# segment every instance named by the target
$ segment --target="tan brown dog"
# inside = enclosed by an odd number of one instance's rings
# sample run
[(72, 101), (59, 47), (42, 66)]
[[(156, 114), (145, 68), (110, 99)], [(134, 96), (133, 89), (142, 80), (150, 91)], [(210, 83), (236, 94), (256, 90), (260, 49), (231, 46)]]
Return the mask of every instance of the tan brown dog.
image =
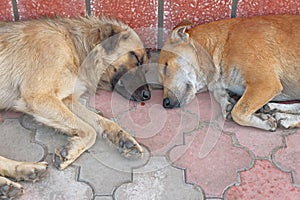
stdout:
[[(63, 169), (69, 165), (85, 151), (91, 147), (94, 143), (98, 132), (109, 141), (116, 145), (125, 156), (138, 156), (142, 154), (143, 149), (132, 136), (123, 130), (115, 123), (87, 109), (78, 102), (80, 96), (87, 91), (92, 93), (96, 91), (97, 85), (102, 89), (111, 90), (115, 88), (123, 95), (134, 100), (145, 100), (150, 98), (149, 86), (144, 86), (145, 77), (140, 66), (148, 61), (147, 53), (142, 42), (136, 33), (128, 26), (118, 21), (105, 18), (100, 19), (95, 17), (68, 19), (62, 18), (35, 20), (0, 24), (0, 109), (12, 109), (32, 115), (38, 121), (57, 129), (70, 136), (69, 144), (55, 151), (54, 163), (59, 169)], [(0, 198), (8, 198), (22, 192), (22, 186), (3, 177), (9, 177), (18, 180), (27, 180), (36, 181), (44, 173), (47, 167), (47, 162), (33, 163), (19, 162), (0, 157)], [(133, 85), (141, 85), (132, 95), (128, 89), (134, 89)], [(122, 76), (126, 73), (128, 77), (122, 81)]]
[[(278, 125), (288, 128), (300, 126), (300, 104), (292, 104), (286, 105), (267, 102), (274, 101), (283, 101), (300, 99), (300, 15), (279, 15), (277, 16), (265, 16), (246, 18), (226, 19), (195, 27), (186, 32), (186, 28), (192, 24), (186, 22), (179, 24), (174, 30), (170, 38), (163, 47), (159, 60), (160, 67), (159, 74), (164, 87), (164, 98), (163, 107), (170, 108), (181, 106), (188, 103), (194, 98), (196, 93), (209, 90), (220, 104), (224, 118), (231, 118), (240, 125), (251, 126), (267, 130), (275, 131)], [(235, 105), (235, 100), (230, 97), (231, 93), (241, 97)], [(256, 112), (264, 106), (263, 112)]]

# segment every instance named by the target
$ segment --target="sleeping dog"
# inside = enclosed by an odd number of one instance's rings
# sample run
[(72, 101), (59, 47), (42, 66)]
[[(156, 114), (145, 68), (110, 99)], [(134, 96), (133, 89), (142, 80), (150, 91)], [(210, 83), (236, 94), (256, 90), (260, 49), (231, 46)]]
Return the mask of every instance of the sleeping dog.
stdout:
[[(164, 85), (163, 99), (163, 107), (168, 108), (178, 107), (190, 102), (195, 96), (197, 92), (208, 91), (212, 92), (215, 98), (220, 104), (224, 118), (231, 119), (240, 125), (256, 127), (262, 129), (273, 131), (279, 126), (290, 128), (300, 126), (300, 104), (280, 104), (276, 102), (300, 99), (300, 15), (276, 15), (274, 16), (263, 16), (247, 18), (226, 19), (202, 25), (186, 30), (192, 24), (187, 21), (180, 23), (173, 31), (170, 38), (164, 45), (159, 58), (160, 67), (159, 72), (160, 80)], [(230, 94), (241, 97), (236, 101)]]

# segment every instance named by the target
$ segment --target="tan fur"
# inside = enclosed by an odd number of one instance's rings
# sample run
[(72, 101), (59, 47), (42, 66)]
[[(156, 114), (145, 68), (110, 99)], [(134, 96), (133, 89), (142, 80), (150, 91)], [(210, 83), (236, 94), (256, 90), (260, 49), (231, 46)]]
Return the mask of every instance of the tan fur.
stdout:
[[(105, 18), (100, 19), (95, 17), (73, 19), (58, 18), (16, 22), (12, 23), (1, 23), (0, 28), (0, 109), (12, 109), (32, 115), (38, 121), (55, 128), (71, 136), (68, 145), (56, 150), (53, 163), (60, 169), (64, 169), (95, 143), (97, 131), (105, 138), (115, 144), (125, 156), (138, 155), (142, 153), (143, 149), (132, 136), (124, 131), (115, 123), (88, 110), (77, 101), (84, 92), (95, 92), (98, 85), (101, 89), (112, 90), (114, 86), (126, 72), (135, 71), (138, 66), (147, 62), (148, 58), (142, 42), (134, 31), (126, 25), (118, 21)], [(9, 177), (19, 180), (36, 180), (47, 168), (47, 163), (24, 163), (10, 160), (0, 157), (0, 175)], [(5, 179), (1, 179), (0, 188), (5, 184)]]
[[(291, 109), (281, 110), (282, 106), (272, 104), (272, 110), (266, 109), (259, 113), (254, 113), (272, 100), (280, 101), (300, 99), (300, 15), (279, 15), (277, 16), (264, 16), (248, 18), (226, 19), (195, 27), (185, 32), (185, 28), (191, 24), (180, 25), (174, 29), (171, 37), (164, 46), (159, 59), (161, 65), (160, 76), (165, 88), (164, 93), (165, 107), (172, 107), (185, 104), (191, 101), (197, 92), (208, 90), (212, 92), (221, 105), (224, 117), (230, 118), (232, 116), (233, 120), (242, 125), (255, 127), (274, 131), (278, 125), (288, 128), (293, 127), (299, 127), (300, 118), (290, 116)], [(236, 104), (227, 91), (241, 97)], [(186, 83), (190, 87), (183, 87)], [(177, 76), (180, 72), (183, 76)]]

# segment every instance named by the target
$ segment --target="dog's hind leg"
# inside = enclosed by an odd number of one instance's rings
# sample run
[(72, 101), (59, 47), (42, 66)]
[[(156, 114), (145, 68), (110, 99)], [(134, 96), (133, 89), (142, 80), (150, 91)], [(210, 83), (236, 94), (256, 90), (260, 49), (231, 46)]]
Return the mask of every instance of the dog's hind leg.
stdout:
[(300, 117), (299, 113), (297, 114), (293, 114), (278, 112), (276, 112), (273, 114), (278, 123), (281, 127), (288, 128), (293, 128), (300, 127)]
[(11, 199), (16, 197), (22, 194), (23, 192), (23, 187), (19, 184), (12, 181), (4, 177), (8, 177), (13, 179), (17, 181), (30, 181), (34, 182), (37, 181), (46, 174), (48, 164), (45, 162), (22, 162), (8, 159), (0, 156), (0, 199)]
[(133, 137), (128, 133), (121, 128), (114, 122), (89, 110), (78, 102), (79, 101), (74, 100), (70, 97), (63, 100), (63, 101), (69, 109), (84, 121), (91, 125), (98, 132), (102, 135), (102, 138), (106, 139), (112, 143), (118, 148), (122, 155), (126, 157), (139, 157), (142, 155), (143, 149)]
[(0, 156), (0, 176), (3, 176), (12, 178), (16, 180), (17, 181), (30, 181), (34, 182), (39, 180), (46, 172), (48, 164), (45, 162), (22, 162), (9, 159)]
[(269, 113), (279, 112), (283, 113), (294, 114), (300, 114), (300, 103), (287, 104), (277, 103), (269, 103), (264, 106), (263, 107), (262, 112)]
[(76, 159), (85, 151), (91, 147), (95, 142), (97, 134), (93, 127), (88, 124), (82, 120), (69, 110), (67, 106), (61, 100), (54, 96), (46, 94), (42, 95), (41, 94), (37, 95), (34, 94), (29, 96), (23, 97), (18, 103), (16, 109), (18, 110), (32, 115), (36, 120), (61, 131), (70, 136), (68, 144), (60, 149), (56, 149), (54, 159), (54, 163), (57, 168), (62, 169), (66, 168), (69, 165)]
[(231, 112), (233, 120), (239, 124), (245, 126), (250, 126), (266, 130), (275, 131), (277, 127), (277, 123), (275, 118), (272, 115), (263, 113), (254, 113), (262, 107), (277, 95), (282, 89), (280, 81), (276, 78), (271, 76), (272, 77), (264, 77), (265, 81), (256, 80), (256, 84), (248, 84), (244, 93), (236, 104)]
[(291, 128), (300, 127), (300, 104), (298, 103), (289, 104), (275, 103), (267, 103), (261, 110), (262, 112), (272, 114), (272, 116), (274, 116), (277, 121), (278, 125), (285, 128)]
[(4, 177), (0, 176), (0, 199), (13, 199), (23, 194), (24, 189), (23, 189), (22, 185), (19, 184), (8, 179)]

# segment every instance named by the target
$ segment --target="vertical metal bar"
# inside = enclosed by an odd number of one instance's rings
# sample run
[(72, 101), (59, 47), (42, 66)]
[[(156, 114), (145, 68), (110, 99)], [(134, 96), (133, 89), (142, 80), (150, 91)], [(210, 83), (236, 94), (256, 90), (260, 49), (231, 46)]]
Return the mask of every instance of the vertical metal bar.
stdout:
[(19, 20), (19, 16), (18, 9), (17, 0), (12, 0), (13, 12), (14, 16), (14, 20), (17, 21)]
[(157, 41), (158, 39), (157, 44), (157, 49), (160, 50), (162, 48), (163, 44), (163, 30), (164, 14), (164, 0), (158, 0), (158, 24)]
[(85, 0), (86, 6), (86, 14), (87, 16), (91, 16), (91, 5), (90, 0)]
[(238, 2), (238, 0), (232, 0), (232, 5), (231, 18), (236, 18), (236, 14)]

